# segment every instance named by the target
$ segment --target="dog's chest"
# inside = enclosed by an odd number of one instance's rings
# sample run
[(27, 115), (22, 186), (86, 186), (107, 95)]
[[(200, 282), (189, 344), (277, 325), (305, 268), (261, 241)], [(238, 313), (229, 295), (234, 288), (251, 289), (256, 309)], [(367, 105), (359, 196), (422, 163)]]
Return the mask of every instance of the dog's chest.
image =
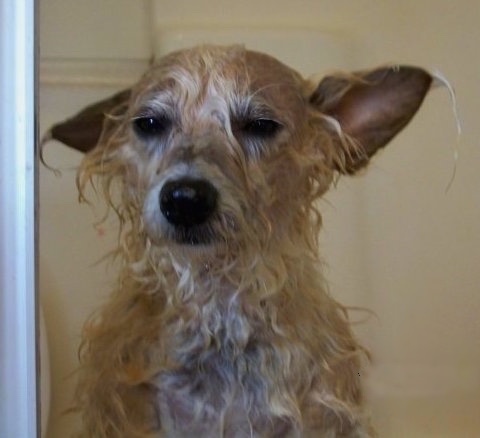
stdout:
[(182, 330), (177, 331), (172, 338), (171, 349), (172, 361), (176, 366), (161, 373), (157, 378), (156, 384), (158, 388), (158, 406), (163, 430), (166, 437), (204, 437), (223, 436), (235, 438), (287, 436), (289, 425), (273, 417), (269, 405), (269, 396), (270, 388), (275, 379), (276, 358), (273, 349), (258, 337), (259, 323), (238, 308), (218, 306), (204, 312), (203, 318), (186, 325)]
[[(201, 438), (224, 437), (232, 438), (273, 437), (287, 437), (291, 431), (291, 425), (271, 415), (267, 400), (257, 373), (247, 376), (242, 380), (224, 380), (225, 376), (219, 376), (193, 375), (181, 372), (165, 374), (160, 378), (160, 387), (158, 403), (161, 424), (164, 437), (186, 438), (191, 437)], [(225, 367), (225, 373), (231, 373), (232, 369)]]

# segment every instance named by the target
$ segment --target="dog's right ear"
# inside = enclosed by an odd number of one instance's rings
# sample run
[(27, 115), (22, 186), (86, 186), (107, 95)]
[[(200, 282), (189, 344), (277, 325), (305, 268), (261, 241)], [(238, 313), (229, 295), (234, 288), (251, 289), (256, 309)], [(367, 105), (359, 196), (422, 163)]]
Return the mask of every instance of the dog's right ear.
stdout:
[(72, 117), (51, 127), (49, 133), (47, 133), (47, 138), (59, 141), (72, 148), (85, 153), (93, 149), (97, 144), (104, 129), (105, 122), (109, 116), (113, 117), (122, 115), (127, 110), (131, 94), (131, 89), (126, 89), (108, 98), (87, 107)]
[(372, 156), (406, 126), (418, 110), (432, 83), (432, 76), (423, 69), (411, 66), (394, 66), (346, 75), (335, 75), (324, 78), (310, 97), (310, 103), (333, 122), (331, 126), (336, 125), (336, 132), (333, 132), (333, 139), (343, 156), (334, 166), (341, 172), (351, 174), (367, 165)]

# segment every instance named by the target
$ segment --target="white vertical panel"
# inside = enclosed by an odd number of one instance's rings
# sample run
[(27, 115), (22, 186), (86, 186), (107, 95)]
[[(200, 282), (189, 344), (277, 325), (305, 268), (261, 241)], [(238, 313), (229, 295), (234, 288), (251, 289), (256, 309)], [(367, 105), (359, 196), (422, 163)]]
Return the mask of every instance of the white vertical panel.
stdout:
[(35, 161), (34, 146), (35, 138), (34, 105), (35, 101), (34, 46), (34, 0), (3, 0), (0, 4), (0, 176), (0, 438), (32, 438), (37, 435), (36, 406), (36, 366), (35, 243)]

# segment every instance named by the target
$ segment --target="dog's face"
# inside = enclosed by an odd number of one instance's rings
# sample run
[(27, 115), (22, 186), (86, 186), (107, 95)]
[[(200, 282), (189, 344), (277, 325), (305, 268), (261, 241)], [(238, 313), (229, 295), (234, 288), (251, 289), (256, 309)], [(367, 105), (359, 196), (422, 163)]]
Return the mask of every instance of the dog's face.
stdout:
[[(297, 241), (308, 236), (315, 210), (312, 203), (328, 189), (336, 173), (353, 173), (367, 164), (369, 158), (405, 126), (417, 110), (430, 86), (432, 78), (425, 71), (410, 67), (386, 68), (349, 75), (328, 76), (318, 85), (305, 80), (299, 74), (271, 57), (239, 47), (218, 47), (206, 46), (173, 53), (161, 60), (131, 89), (85, 110), (72, 120), (53, 128), (54, 137), (82, 150), (91, 149), (86, 143), (96, 143), (104, 112), (114, 113), (115, 117), (106, 121), (99, 143), (88, 156), (83, 170), (88, 176), (100, 172), (109, 181), (116, 176), (122, 183), (122, 202), (154, 245), (188, 248), (249, 248), (256, 250), (270, 245), (290, 243), (293, 249)], [(81, 121), (89, 120), (90, 140), (85, 140), (79, 145), (74, 133)]]
[[(304, 178), (298, 178), (303, 171), (292, 156), (308, 146), (308, 121), (310, 117), (305, 84), (299, 75), (271, 57), (237, 48), (228, 50), (213, 48), (203, 51), (186, 51), (170, 56), (149, 72), (135, 89), (128, 115), (128, 140), (123, 147), (128, 155), (130, 184), (136, 184), (144, 194), (142, 212), (146, 231), (153, 242), (165, 244), (196, 245), (250, 245), (261, 235), (266, 236), (280, 226), (287, 226), (292, 214), (284, 205), (292, 206), (305, 188)], [(325, 178), (331, 180), (332, 171)]]

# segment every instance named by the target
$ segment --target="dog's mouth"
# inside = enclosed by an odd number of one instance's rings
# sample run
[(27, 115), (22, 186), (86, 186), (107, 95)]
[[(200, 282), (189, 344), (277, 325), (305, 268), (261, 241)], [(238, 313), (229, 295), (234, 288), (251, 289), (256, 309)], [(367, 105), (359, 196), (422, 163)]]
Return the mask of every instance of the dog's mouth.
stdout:
[(178, 244), (193, 246), (205, 246), (213, 244), (218, 240), (211, 226), (207, 224), (199, 226), (175, 226), (170, 228), (166, 237)]

